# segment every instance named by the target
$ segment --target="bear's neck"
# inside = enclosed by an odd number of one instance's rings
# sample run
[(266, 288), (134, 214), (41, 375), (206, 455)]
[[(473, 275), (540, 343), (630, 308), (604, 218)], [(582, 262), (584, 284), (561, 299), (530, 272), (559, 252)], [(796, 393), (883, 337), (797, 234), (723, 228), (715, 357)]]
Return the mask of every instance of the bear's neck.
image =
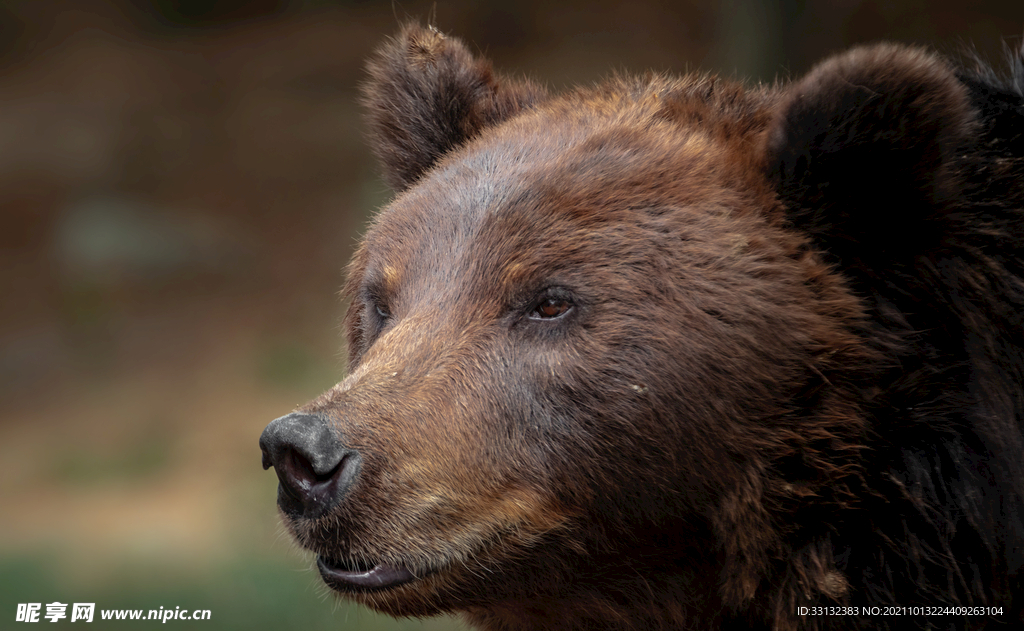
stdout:
[(483, 631), (570, 631), (581, 630), (596, 631), (708, 629), (720, 626), (723, 608), (714, 588), (714, 571), (710, 570), (703, 580), (697, 580), (696, 573), (660, 574), (656, 575), (639, 573), (615, 576), (613, 588), (606, 582), (599, 590), (585, 582), (576, 583), (557, 595), (544, 594), (533, 597), (506, 601), (486, 608), (474, 608), (465, 612), (465, 620), (474, 628)]

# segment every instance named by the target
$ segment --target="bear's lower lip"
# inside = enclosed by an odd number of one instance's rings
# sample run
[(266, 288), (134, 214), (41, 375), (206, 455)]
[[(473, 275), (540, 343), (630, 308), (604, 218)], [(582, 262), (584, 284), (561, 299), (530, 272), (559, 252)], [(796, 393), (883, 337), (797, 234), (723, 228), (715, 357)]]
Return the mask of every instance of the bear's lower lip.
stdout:
[(327, 584), (334, 589), (348, 591), (367, 591), (394, 587), (417, 579), (406, 567), (383, 564), (378, 564), (367, 570), (362, 568), (350, 569), (343, 567), (343, 564), (318, 556), (317, 565), (322, 577)]

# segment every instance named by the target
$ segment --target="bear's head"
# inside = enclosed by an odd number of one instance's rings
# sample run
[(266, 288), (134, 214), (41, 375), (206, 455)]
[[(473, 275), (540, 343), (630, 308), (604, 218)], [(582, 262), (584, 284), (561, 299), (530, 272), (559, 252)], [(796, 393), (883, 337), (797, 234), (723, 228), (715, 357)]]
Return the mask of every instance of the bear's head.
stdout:
[(885, 349), (869, 334), (877, 307), (861, 289), (878, 267), (913, 259), (915, 245), (934, 237), (931, 217), (960, 189), (950, 161), (974, 123), (966, 92), (944, 62), (920, 50), (887, 45), (859, 48), (825, 62), (795, 84), (750, 88), (711, 76), (618, 78), (556, 96), (530, 82), (501, 77), (457, 40), (430, 28), (407, 26), (372, 59), (364, 92), (372, 145), (397, 196), (373, 220), (347, 272), (349, 375), (337, 386), (268, 427), (261, 440), (265, 464), (280, 476), (279, 502), (287, 527), (301, 545), (316, 554), (319, 571), (328, 586), (384, 613), (419, 616), (460, 610), (482, 626), (541, 628), (647, 620), (648, 629), (740, 611), (758, 598), (758, 616), (808, 603), (841, 602), (849, 588), (828, 544), (837, 514), (858, 501), (868, 406)]

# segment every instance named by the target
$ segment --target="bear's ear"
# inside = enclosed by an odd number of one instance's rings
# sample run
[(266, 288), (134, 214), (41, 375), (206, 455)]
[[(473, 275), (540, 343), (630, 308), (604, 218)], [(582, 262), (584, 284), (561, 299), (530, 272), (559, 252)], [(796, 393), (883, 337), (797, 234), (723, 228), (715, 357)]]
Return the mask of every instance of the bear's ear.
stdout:
[(474, 57), (459, 39), (447, 37), (435, 28), (407, 24), (395, 38), (382, 45), (368, 64), (369, 80), (363, 87), (363, 99), (372, 147), (382, 164), (386, 181), (396, 191), (404, 190), (412, 184), (444, 154), (466, 142), (484, 128), (510, 117), (544, 98), (546, 91), (531, 82), (503, 80), (493, 72), (490, 62)]
[(855, 49), (823, 62), (785, 92), (767, 136), (768, 170), (787, 209), (787, 218), (845, 266), (885, 264), (898, 249), (905, 252), (908, 242), (928, 246), (923, 240), (940, 236), (944, 211), (960, 189), (954, 162), (956, 153), (970, 139), (975, 118), (966, 89), (943, 60), (920, 49), (883, 44)]

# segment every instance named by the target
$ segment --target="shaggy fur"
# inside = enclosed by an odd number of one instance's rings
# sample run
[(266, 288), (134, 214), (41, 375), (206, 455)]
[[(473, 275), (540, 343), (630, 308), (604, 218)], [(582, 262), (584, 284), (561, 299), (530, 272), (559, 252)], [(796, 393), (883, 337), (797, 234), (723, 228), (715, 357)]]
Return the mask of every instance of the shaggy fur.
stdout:
[[(531, 82), (500, 79), (461, 43), (434, 30), (408, 25), (373, 58), (364, 92), (372, 143), (398, 196), (376, 217), (348, 271), (350, 376), (300, 411), (325, 418), (363, 462), (357, 482), (330, 515), (314, 518), (285, 510), (286, 523), (302, 545), (339, 567), (401, 567), (419, 578), (375, 591), (331, 583), (356, 601), (398, 616), (459, 612), (481, 629), (1014, 629), (1024, 610), (1024, 258), (1024, 75), (1019, 56), (1007, 78), (983, 67), (959, 70), (926, 50), (893, 45), (861, 47), (827, 60), (793, 84), (753, 88), (712, 77), (626, 76), (550, 98)], [(813, 615), (799, 607), (996, 606), (993, 615)]]

